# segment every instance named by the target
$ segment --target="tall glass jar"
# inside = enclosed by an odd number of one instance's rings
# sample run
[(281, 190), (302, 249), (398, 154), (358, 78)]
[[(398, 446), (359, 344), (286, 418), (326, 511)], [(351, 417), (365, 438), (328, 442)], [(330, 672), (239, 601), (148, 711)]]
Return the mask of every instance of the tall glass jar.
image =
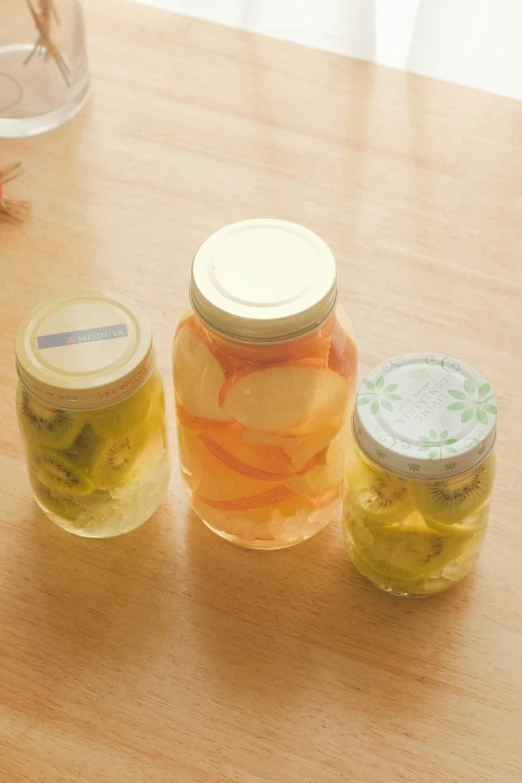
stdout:
[(104, 291), (78, 291), (44, 301), (26, 317), (17, 331), (15, 347), (18, 376), (17, 411), (21, 433), (25, 444), (29, 477), (36, 501), (48, 517), (59, 526), (78, 535), (99, 538), (115, 536), (132, 530), (147, 520), (161, 504), (169, 483), (169, 463), (165, 419), (165, 404), (162, 380), (155, 366), (155, 353), (150, 324), (142, 310), (122, 296)]
[(341, 504), (349, 410), (356, 380), (357, 357), (351, 325), (337, 301), (335, 260), (327, 245), (314, 233), (296, 224), (275, 220), (250, 220), (228, 226), (210, 237), (197, 252), (193, 265), (190, 294), (192, 308), (184, 314), (174, 340), (173, 361), (180, 459), (183, 480), (194, 510), (213, 532), (234, 543), (250, 548), (271, 549), (285, 548), (311, 537), (332, 520)]
[(462, 580), (474, 566), (482, 547), (488, 522), (495, 472), (494, 446), (496, 437), (497, 404), (490, 386), (481, 375), (464, 363), (443, 355), (413, 354), (394, 358), (378, 366), (363, 381), (359, 389), (353, 419), (353, 437), (347, 463), (347, 494), (344, 507), (344, 536), (350, 558), (357, 569), (380, 589), (402, 596), (426, 596), (442, 592)]

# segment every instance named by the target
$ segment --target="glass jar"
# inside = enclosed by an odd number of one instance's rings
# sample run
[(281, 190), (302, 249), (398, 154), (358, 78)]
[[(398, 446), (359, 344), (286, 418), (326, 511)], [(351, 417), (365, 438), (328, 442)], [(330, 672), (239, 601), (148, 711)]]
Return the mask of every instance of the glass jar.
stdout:
[(343, 531), (349, 555), (358, 571), (383, 590), (400, 596), (426, 596), (442, 592), (462, 580), (473, 568), (482, 548), (488, 522), (495, 471), (494, 447), (496, 436), (497, 404), (490, 386), (481, 375), (464, 363), (443, 355), (413, 354), (394, 358), (377, 367), (363, 381), (358, 392), (353, 419), (353, 436), (347, 462), (347, 492), (344, 508)]
[(81, 0), (0, 0), (0, 138), (30, 136), (55, 128), (69, 120), (82, 108), (88, 96), (89, 78), (83, 17), (83, 5)]
[(295, 224), (276, 220), (250, 220), (228, 226), (210, 237), (197, 252), (193, 265), (190, 295), (192, 307), (182, 318), (174, 340), (173, 361), (179, 448), (183, 481), (194, 510), (210, 529), (229, 541), (247, 547), (272, 550), (287, 547), (311, 537), (331, 521), (342, 503), (344, 468), (350, 404), (355, 387), (357, 357), (351, 325), (337, 302), (335, 259), (327, 246), (316, 234)]
[(155, 366), (155, 353), (150, 324), (142, 311), (123, 296), (102, 291), (80, 291), (52, 298), (39, 305), (24, 320), (17, 331), (15, 347), (18, 376), (17, 411), (21, 433), (25, 444), (29, 478), (37, 503), (51, 520), (64, 529), (85, 537), (104, 538), (128, 532), (142, 524), (157, 510), (165, 495), (169, 480), (169, 463), (165, 419), (165, 404), (162, 380)]

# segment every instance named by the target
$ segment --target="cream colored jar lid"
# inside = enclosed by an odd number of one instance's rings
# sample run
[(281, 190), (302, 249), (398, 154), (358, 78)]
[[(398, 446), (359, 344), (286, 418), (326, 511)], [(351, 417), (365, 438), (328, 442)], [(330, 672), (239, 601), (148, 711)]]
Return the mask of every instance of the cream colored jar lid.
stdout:
[(422, 479), (438, 479), (462, 473), (472, 469), (485, 458), (495, 442), (497, 426), (497, 401), (489, 383), (473, 368), (461, 361), (441, 354), (416, 353), (392, 358), (373, 369), (360, 384), (353, 416), (354, 436), (359, 445), (370, 459), (392, 472), (401, 476)]
[(142, 386), (153, 370), (155, 358), (151, 327), (144, 312), (124, 296), (101, 290), (82, 290), (59, 295), (42, 302), (29, 313), (19, 326), (15, 340), (15, 349), (17, 369), (21, 380), (28, 390), (43, 402), (60, 408), (75, 409), (93, 409), (104, 407), (127, 397)]
[(336, 303), (336, 266), (332, 252), (323, 240), (313, 232), (295, 223), (272, 219), (255, 219), (232, 224), (211, 235), (198, 250), (193, 263), (190, 296), (193, 309), (200, 319), (212, 329), (236, 340), (248, 342), (273, 342), (287, 340), (300, 336), (319, 327), (330, 315)]

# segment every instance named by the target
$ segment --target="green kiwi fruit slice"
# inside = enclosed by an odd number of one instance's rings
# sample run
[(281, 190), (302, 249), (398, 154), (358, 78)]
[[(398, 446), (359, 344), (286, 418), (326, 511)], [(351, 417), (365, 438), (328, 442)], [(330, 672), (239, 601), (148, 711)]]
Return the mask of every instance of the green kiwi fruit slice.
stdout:
[(136, 461), (140, 455), (147, 441), (147, 427), (140, 427), (119, 437), (109, 438), (102, 443), (92, 463), (90, 473), (96, 486), (101, 489), (110, 489), (125, 483)]
[(37, 480), (32, 482), (32, 486), (35, 496), (40, 504), (43, 506), (44, 510), (69, 521), (74, 521), (85, 509), (74, 500), (68, 497), (55, 495), (46, 487)]
[(364, 561), (377, 573), (386, 579), (391, 579), (397, 582), (408, 582), (419, 581), (441, 572), (443, 568), (459, 557), (465, 549), (466, 541), (457, 537), (450, 537), (418, 528), (408, 526), (399, 528), (380, 528), (370, 542), (366, 536), (360, 538), (355, 527), (350, 531), (359, 554)]
[(348, 478), (348, 486), (351, 491), (349, 496), (361, 515), (364, 521), (378, 525), (387, 525), (406, 516), (413, 508), (413, 503), (408, 488), (408, 482), (386, 472), (363, 468), (352, 479)]
[(394, 579), (388, 576), (385, 577), (376, 571), (361, 557), (356, 549), (352, 549), (349, 554), (352, 562), (357, 571), (371, 582), (377, 587), (390, 592), (407, 595), (416, 593), (420, 584), (422, 584), (422, 580), (417, 579), (412, 581)]
[(488, 458), (471, 472), (442, 481), (412, 481), (412, 487), (418, 508), (427, 519), (434, 520), (446, 525), (454, 525), (478, 510), (491, 494), (494, 478), (494, 463), (493, 458)]
[(354, 549), (350, 554), (351, 561), (359, 573), (365, 577), (377, 587), (387, 592), (397, 595), (413, 597), (425, 597), (441, 593), (452, 587), (456, 583), (443, 577), (411, 581), (398, 581), (389, 577), (384, 577), (372, 569), (360, 555)]
[(49, 408), (43, 405), (30, 396), (20, 384), (17, 393), (17, 409), (19, 424), (24, 435), (30, 445), (41, 446), (58, 449), (66, 449), (70, 447), (81, 431), (85, 420), (85, 415), (81, 412)]
[(94, 488), (93, 482), (86, 473), (65, 454), (49, 448), (38, 447), (30, 450), (29, 459), (35, 470), (39, 481), (48, 489), (52, 491), (66, 494), (70, 496), (81, 496), (90, 494)]
[(88, 424), (82, 430), (74, 442), (66, 452), (67, 456), (76, 464), (88, 471), (92, 462), (98, 451), (101, 445), (101, 440)]
[(158, 394), (162, 391), (162, 384), (155, 372), (150, 379), (137, 391), (122, 401), (97, 411), (93, 411), (90, 416), (90, 423), (95, 433), (105, 438), (118, 438), (139, 426), (147, 417), (151, 408), (151, 403), (155, 402)]
[(109, 492), (101, 491), (94, 491), (88, 495), (84, 496), (73, 497), (51, 491), (39, 481), (35, 470), (30, 467), (30, 479), (32, 488), (35, 496), (38, 501), (45, 510), (62, 518), (73, 522), (90, 507), (104, 503), (111, 499)]

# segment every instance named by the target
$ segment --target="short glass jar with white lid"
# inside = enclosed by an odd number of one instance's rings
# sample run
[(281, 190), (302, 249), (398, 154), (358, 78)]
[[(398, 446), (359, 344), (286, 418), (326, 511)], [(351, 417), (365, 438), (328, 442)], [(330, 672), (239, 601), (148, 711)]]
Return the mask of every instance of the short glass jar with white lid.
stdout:
[(490, 385), (478, 372), (463, 362), (444, 355), (410, 354), (386, 361), (370, 372), (360, 385), (353, 416), (353, 434), (348, 455), (347, 482), (343, 527), (345, 541), (351, 560), (360, 573), (382, 590), (402, 596), (426, 596), (444, 591), (462, 580), (474, 567), (483, 545), (488, 523), (495, 472), (495, 452), (497, 403)]
[(18, 376), (17, 413), (25, 448), (30, 482), (37, 503), (50, 519), (64, 529), (81, 536), (101, 538), (115, 536), (132, 530), (147, 520), (163, 501), (169, 483), (169, 464), (163, 383), (155, 364), (155, 350), (150, 323), (142, 310), (123, 296), (105, 291), (88, 290), (67, 293), (40, 303), (22, 322), (17, 332), (15, 347)]

